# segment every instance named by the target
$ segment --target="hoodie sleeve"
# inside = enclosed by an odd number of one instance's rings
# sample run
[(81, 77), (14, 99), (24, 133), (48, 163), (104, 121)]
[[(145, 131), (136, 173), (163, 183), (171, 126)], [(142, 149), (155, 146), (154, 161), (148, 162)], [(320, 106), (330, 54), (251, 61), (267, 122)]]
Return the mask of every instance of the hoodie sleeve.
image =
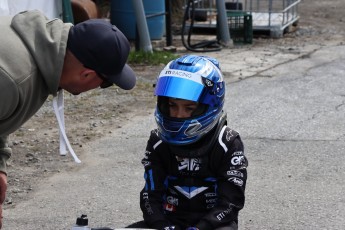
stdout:
[[(1, 100), (0, 107), (0, 124), (2, 120), (6, 120), (8, 118), (14, 113), (17, 108), (19, 101), (19, 92), (16, 84), (14, 80), (7, 74), (5, 70), (1, 69), (0, 70), (0, 102)], [(0, 130), (1, 135), (3, 134), (4, 130)]]
[(0, 136), (0, 171), (6, 174), (7, 174), (6, 163), (7, 161), (10, 157), (12, 153), (11, 147), (10, 149), (8, 146), (8, 136)]
[(197, 228), (205, 230), (212, 229), (229, 224), (234, 221), (237, 222), (238, 212), (243, 208), (245, 200), (245, 189), (247, 177), (247, 173), (246, 169), (248, 165), (247, 159), (244, 154), (244, 149), (243, 144), (238, 133), (230, 128), (226, 127), (221, 132), (218, 145), (212, 154), (213, 162), (213, 168), (217, 169), (218, 181), (218, 198), (217, 203), (199, 222), (196, 226)]
[(171, 225), (164, 215), (162, 206), (163, 202), (163, 195), (165, 191), (164, 180), (165, 182), (166, 174), (161, 161), (158, 156), (158, 153), (156, 149), (160, 142), (161, 142), (154, 131), (152, 131), (146, 147), (145, 157), (142, 159), (142, 163), (145, 168), (144, 176), (145, 180), (145, 185), (143, 189), (140, 194), (140, 206), (143, 213), (144, 220), (148, 224), (150, 228), (161, 229), (170, 225)]

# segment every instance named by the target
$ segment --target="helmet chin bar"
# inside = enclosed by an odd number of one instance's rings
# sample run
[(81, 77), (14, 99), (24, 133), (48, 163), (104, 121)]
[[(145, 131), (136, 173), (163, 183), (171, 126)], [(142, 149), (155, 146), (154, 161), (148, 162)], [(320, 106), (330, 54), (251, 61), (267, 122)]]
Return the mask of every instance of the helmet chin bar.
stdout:
[(186, 158), (184, 157), (195, 158), (200, 157), (208, 153), (213, 146), (217, 139), (222, 129), (227, 123), (227, 115), (223, 110), (222, 113), (216, 125), (212, 130), (207, 133), (211, 135), (206, 135), (201, 138), (201, 139), (194, 143), (189, 145), (169, 145), (169, 148), (173, 154), (179, 157)]

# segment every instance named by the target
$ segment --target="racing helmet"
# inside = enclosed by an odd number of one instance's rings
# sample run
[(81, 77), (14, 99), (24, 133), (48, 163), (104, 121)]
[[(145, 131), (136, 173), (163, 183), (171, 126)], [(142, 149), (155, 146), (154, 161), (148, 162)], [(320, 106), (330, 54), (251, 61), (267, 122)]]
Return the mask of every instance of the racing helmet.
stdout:
[[(158, 128), (158, 134), (162, 141), (175, 145), (185, 145), (194, 143), (199, 140), (215, 126), (220, 118), (223, 108), (225, 93), (225, 85), (222, 74), (219, 67), (219, 63), (216, 59), (206, 56), (186, 55), (172, 61), (166, 65), (157, 78), (154, 94), (157, 96), (157, 104), (155, 112), (155, 118)], [(193, 113), (191, 117), (185, 118), (178, 118), (170, 117), (169, 112), (169, 98), (189, 100), (198, 103), (198, 107)]]

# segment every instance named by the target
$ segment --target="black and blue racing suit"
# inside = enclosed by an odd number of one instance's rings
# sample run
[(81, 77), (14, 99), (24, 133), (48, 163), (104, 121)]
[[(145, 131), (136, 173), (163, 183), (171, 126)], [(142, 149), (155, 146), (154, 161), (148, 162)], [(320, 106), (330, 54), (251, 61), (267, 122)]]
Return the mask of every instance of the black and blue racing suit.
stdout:
[(195, 144), (184, 146), (172, 146), (162, 141), (157, 134), (157, 130), (152, 131), (146, 147), (145, 157), (141, 160), (145, 170), (145, 186), (140, 194), (140, 204), (143, 214), (144, 220), (149, 227), (157, 229), (162, 229), (167, 226), (175, 225), (179, 229), (184, 229), (191, 226), (196, 227), (202, 230), (215, 229), (222, 226), (226, 226), (233, 222), (237, 222), (239, 210), (243, 208), (245, 200), (245, 190), (247, 175), (246, 170), (248, 163), (244, 153), (244, 148), (239, 134), (225, 125), (222, 125), (208, 134)]

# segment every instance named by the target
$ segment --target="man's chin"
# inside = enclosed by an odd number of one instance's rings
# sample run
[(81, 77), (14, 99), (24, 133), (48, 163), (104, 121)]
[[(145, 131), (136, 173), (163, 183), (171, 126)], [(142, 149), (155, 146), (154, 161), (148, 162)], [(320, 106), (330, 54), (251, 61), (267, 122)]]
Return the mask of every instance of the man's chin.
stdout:
[(82, 92), (77, 92), (74, 90), (68, 90), (66, 89), (70, 94), (75, 95), (75, 96), (80, 94)]

